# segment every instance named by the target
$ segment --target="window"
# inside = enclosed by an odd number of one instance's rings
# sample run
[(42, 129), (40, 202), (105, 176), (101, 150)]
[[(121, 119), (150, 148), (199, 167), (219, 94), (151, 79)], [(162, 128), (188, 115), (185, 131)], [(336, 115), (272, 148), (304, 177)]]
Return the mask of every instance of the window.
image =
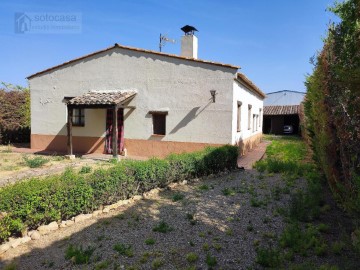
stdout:
[(259, 126), (261, 129), (262, 126), (262, 122), (261, 124), (262, 120), (262, 110), (260, 107), (259, 112)]
[(74, 108), (73, 111), (73, 119), (72, 117), (73, 126), (84, 126), (85, 124), (85, 110), (83, 109), (78, 108)]
[(255, 120), (256, 122), (256, 116), (257, 115), (253, 114), (253, 124), (252, 122), (253, 126), (252, 131), (255, 132), (256, 125)]
[(153, 134), (156, 135), (165, 135), (166, 133), (166, 114), (162, 113), (164, 114), (157, 113), (153, 113), (152, 115), (153, 121)]
[(242, 103), (238, 101), (237, 106), (237, 132), (240, 132), (241, 130), (241, 109)]
[(252, 109), (252, 105), (248, 105), (248, 128), (250, 131), (251, 127), (251, 120), (252, 114), (251, 116)]

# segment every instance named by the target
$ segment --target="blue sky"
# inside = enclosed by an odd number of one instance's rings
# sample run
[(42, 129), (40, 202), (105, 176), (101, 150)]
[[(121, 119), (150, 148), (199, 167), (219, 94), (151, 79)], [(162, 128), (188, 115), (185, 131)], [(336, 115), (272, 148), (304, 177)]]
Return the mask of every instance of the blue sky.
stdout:
[[(241, 71), (266, 93), (285, 89), (305, 91), (304, 83), (305, 75), (313, 70), (309, 60), (322, 46), (322, 39), (326, 34), (327, 24), (337, 19), (325, 9), (333, 4), (333, 0), (262, 0), (252, 1), (246, 0), (200, 1), (190, 0), (116, 0), (101, 1), (61, 0), (54, 1), (26, 0), (0, 0), (0, 81), (27, 86), (26, 76), (83, 55), (111, 46), (115, 43), (152, 50), (158, 50), (159, 33), (167, 34), (171, 38), (180, 40), (182, 34), (181, 27), (187, 24), (195, 26), (199, 30), (197, 34), (199, 41), (199, 58), (209, 60), (237, 65), (241, 67)], [(82, 32), (77, 34), (17, 34), (14, 30), (14, 12), (69, 12), (82, 14)], [(180, 43), (176, 44), (168, 44), (163, 48), (163, 52), (180, 54)]]

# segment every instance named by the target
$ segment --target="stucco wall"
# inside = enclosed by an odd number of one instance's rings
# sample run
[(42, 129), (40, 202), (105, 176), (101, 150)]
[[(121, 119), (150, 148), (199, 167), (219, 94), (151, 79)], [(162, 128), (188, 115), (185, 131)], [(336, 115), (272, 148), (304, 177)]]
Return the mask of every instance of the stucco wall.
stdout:
[[(239, 142), (248, 140), (251, 137), (258, 138), (262, 133), (263, 100), (253, 92), (248, 89), (242, 84), (234, 80), (233, 89), (233, 108), (232, 131), (232, 144), (242, 145)], [(241, 102), (241, 127), (239, 133), (237, 130), (237, 106), (238, 102)], [(255, 132), (253, 129), (253, 114), (259, 115), (257, 129), (255, 126)], [(252, 106), (251, 113), (251, 117), (250, 130), (248, 124), (248, 105)]]
[[(137, 97), (129, 104), (136, 106), (136, 110), (125, 110), (125, 138), (134, 139), (201, 143), (224, 144), (233, 142), (232, 106), (233, 102), (233, 79), (237, 70), (234, 69), (189, 61), (117, 48), (51, 71), (33, 78), (29, 80), (31, 92), (31, 128), (32, 134), (56, 135), (66, 135), (66, 107), (63, 101), (64, 96), (77, 96), (92, 90), (108, 90), (134, 88), (138, 90)], [(86, 110), (85, 121), (85, 127), (76, 127), (73, 131), (74, 136), (100, 137), (105, 135), (105, 110)], [(169, 112), (166, 118), (166, 136), (160, 138), (152, 136), (152, 118), (149, 111), (167, 107)], [(216, 103), (211, 103), (210, 89), (217, 90)]]

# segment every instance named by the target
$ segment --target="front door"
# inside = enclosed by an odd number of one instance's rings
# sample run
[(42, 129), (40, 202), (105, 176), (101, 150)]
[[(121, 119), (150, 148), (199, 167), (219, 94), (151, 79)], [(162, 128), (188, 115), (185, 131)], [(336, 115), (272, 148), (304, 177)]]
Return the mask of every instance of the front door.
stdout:
[[(112, 154), (112, 136), (113, 116), (113, 112), (112, 108), (107, 110), (106, 119), (106, 132), (105, 149), (105, 153), (108, 154)], [(118, 109), (118, 117), (117, 115), (118, 121), (118, 151), (120, 155), (123, 152), (124, 148), (124, 109)]]

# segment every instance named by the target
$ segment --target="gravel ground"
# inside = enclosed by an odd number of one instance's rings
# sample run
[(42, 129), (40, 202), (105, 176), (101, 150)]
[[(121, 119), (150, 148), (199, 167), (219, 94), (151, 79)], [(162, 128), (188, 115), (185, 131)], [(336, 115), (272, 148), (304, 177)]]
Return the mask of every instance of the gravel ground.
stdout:
[[(173, 185), (146, 199), (124, 206), (108, 213), (54, 232), (39, 239), (10, 250), (0, 257), (0, 269), (5, 265), (11, 263), (18, 269), (210, 269), (205, 259), (216, 258), (216, 265), (211, 269), (263, 269), (256, 262), (256, 247), (264, 245), (276, 245), (276, 240), (285, 227), (284, 219), (279, 213), (283, 209), (288, 207), (290, 199), (289, 189), (280, 175), (261, 176), (258, 172), (251, 170), (237, 171), (206, 179), (196, 180), (186, 184)], [(93, 251), (88, 264), (75, 264), (73, 259), (65, 259), (66, 251), (70, 245), (77, 247), (90, 247)], [(153, 230), (162, 220), (172, 229), (166, 233), (157, 232)], [(331, 258), (310, 257), (311, 261), (321, 264), (329, 262), (339, 264)], [(291, 193), (305, 186), (305, 180), (297, 180), (296, 186), (291, 188)], [(121, 243), (130, 248), (122, 254), (114, 250), (115, 246), (121, 247)], [(336, 213), (336, 208), (330, 212), (338, 217), (330, 219), (337, 223), (344, 218)], [(186, 256), (193, 252), (193, 262)], [(295, 258), (295, 261), (302, 262), (302, 258)], [(328, 237), (337, 237), (335, 232)]]
[[(106, 269), (99, 267), (107, 265), (109, 269), (140, 269), (156, 269), (155, 264), (159, 264), (161, 269), (207, 269), (206, 256), (216, 257), (216, 264), (215, 269), (237, 269), (260, 268), (255, 262), (256, 254), (255, 247), (265, 238), (270, 241), (282, 232), (285, 225), (282, 217), (277, 214), (278, 209), (287, 205), (290, 196), (282, 193), (280, 198), (275, 199), (273, 190), (275, 186), (284, 187), (284, 183), (280, 175), (261, 177), (254, 171), (237, 171), (232, 173), (191, 182), (186, 185), (181, 184), (171, 188), (167, 188), (151, 198), (139, 201), (131, 205), (122, 207), (108, 213), (57, 231), (40, 239), (10, 250), (1, 256), (0, 267), (12, 261), (16, 263), (16, 269)], [(70, 260), (65, 260), (65, 252), (70, 245), (92, 247), (94, 251), (88, 265), (76, 265)], [(133, 254), (129, 257), (118, 253), (113, 247), (117, 244), (130, 245)], [(152, 230), (160, 221), (164, 221), (173, 229), (166, 233), (156, 232)], [(191, 252), (195, 253), (198, 257), (197, 261), (191, 263), (187, 260), (186, 255)], [(145, 240), (150, 238), (156, 241), (153, 245), (145, 245)], [(178, 202), (173, 200), (175, 194), (181, 194), (185, 197), (178, 196)]]

